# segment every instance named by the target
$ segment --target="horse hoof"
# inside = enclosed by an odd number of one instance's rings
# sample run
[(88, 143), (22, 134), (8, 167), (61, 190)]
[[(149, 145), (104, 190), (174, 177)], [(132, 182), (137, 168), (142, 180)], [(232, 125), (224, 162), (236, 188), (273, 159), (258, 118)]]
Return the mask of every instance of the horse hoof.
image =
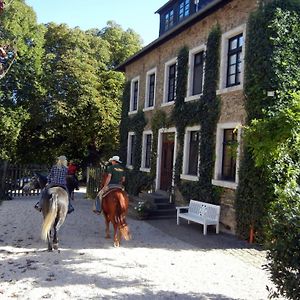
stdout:
[(120, 243), (118, 242), (114, 242), (114, 247), (116, 247), (116, 248), (120, 246)]
[(58, 250), (58, 244), (53, 244), (53, 248), (54, 250)]
[(52, 252), (54, 250), (52, 248), (48, 248), (48, 252)]
[(110, 239), (112, 237), (110, 235), (106, 235), (105, 237), (106, 239)]

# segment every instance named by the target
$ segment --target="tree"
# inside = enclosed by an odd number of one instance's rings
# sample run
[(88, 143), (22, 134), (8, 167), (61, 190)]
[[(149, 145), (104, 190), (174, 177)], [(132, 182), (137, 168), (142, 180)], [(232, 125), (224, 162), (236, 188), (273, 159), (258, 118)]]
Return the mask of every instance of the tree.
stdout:
[[(1, 148), (8, 146), (10, 150), (6, 152), (5, 159), (16, 159), (15, 153), (18, 153), (17, 144), (22, 145), (25, 139), (28, 146), (28, 141), (25, 133), (31, 126), (37, 122), (39, 109), (39, 104), (42, 98), (43, 90), (40, 84), (41, 68), (41, 61), (43, 50), (43, 26), (37, 25), (34, 11), (21, 0), (15, 0), (7, 6), (1, 16), (0, 41), (0, 45), (4, 45), (17, 50), (17, 56), (7, 75), (0, 80), (0, 99), (1, 113), (7, 125), (6, 130), (3, 131), (1, 139)], [(35, 130), (30, 130), (32, 134)], [(11, 143), (7, 142), (11, 139)], [(34, 116), (34, 122), (32, 116)]]
[(121, 26), (113, 21), (108, 21), (106, 26), (102, 30), (98, 32), (98, 36), (107, 41), (108, 41), (111, 55), (110, 68), (114, 68), (123, 62), (132, 55), (141, 49), (142, 41), (140, 36), (131, 29), (124, 31)]

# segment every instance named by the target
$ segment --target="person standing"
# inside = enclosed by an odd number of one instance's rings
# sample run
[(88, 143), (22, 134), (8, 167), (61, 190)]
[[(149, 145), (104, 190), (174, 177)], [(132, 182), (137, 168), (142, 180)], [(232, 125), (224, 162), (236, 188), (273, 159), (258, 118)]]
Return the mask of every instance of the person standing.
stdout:
[(76, 175), (77, 170), (77, 166), (76, 165), (73, 161), (74, 160), (70, 160), (69, 164), (68, 165), (68, 170), (67, 174), (73, 177), (75, 189), (78, 190), (79, 190), (79, 181)]

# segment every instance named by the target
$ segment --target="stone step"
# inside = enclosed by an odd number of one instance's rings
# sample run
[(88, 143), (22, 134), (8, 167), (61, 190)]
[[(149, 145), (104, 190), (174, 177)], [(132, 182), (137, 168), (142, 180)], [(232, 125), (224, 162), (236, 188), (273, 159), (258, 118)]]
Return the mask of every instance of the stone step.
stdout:
[[(135, 196), (130, 196), (129, 209), (129, 211), (130, 215), (136, 218), (141, 219), (156, 219), (171, 218), (175, 218), (176, 216), (176, 209), (174, 204), (170, 203), (169, 204), (169, 200), (162, 202), (158, 201), (158, 203), (154, 202), (154, 200), (150, 197), (140, 198), (140, 194), (139, 197)], [(144, 217), (139, 214), (136, 208), (139, 204), (139, 202), (143, 202), (144, 201), (148, 201), (153, 204), (152, 205), (151, 209), (147, 212), (147, 216)]]
[(154, 203), (169, 203), (169, 197), (165, 195), (159, 193), (153, 192), (155, 193), (141, 193), (139, 194), (139, 198), (146, 200), (152, 201)]

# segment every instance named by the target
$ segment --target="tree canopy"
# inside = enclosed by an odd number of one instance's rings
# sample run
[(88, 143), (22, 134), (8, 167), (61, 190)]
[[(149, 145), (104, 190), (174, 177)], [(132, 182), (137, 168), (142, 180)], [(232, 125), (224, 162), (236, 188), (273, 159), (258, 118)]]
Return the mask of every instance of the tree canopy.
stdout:
[(123, 30), (121, 26), (110, 20), (105, 28), (83, 31), (79, 27), (71, 28), (64, 24), (51, 23), (43, 25), (37, 24), (35, 12), (21, 0), (15, 0), (0, 16), (0, 46), (10, 45), (16, 52), (16, 58), (9, 71), (0, 81), (0, 105), (1, 123), (5, 129), (0, 136), (1, 150), (0, 159), (5, 159), (26, 162), (48, 163), (52, 161), (54, 157), (62, 153), (81, 162), (92, 163), (101, 157), (109, 156), (118, 146), (119, 137), (118, 132), (121, 110), (121, 95), (124, 84), (124, 75), (113, 69), (141, 48), (141, 38), (131, 29)]

